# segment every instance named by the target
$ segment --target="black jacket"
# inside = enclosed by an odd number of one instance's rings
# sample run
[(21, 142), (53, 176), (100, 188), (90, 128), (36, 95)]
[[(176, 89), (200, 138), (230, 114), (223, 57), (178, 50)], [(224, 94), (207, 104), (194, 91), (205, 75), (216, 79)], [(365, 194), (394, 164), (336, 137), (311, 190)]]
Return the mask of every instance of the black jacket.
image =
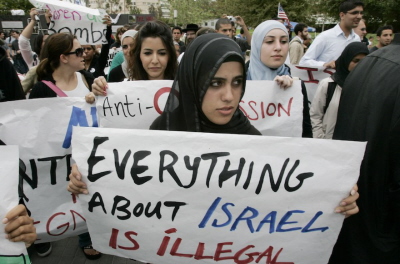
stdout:
[(6, 51), (0, 46), (0, 102), (18, 100), (25, 99), (25, 95), (22, 88), (19, 78), (12, 64), (7, 57)]
[(400, 263), (400, 119), (400, 34), (396, 34), (394, 41), (389, 45), (370, 54), (359, 63), (346, 79), (343, 89), (339, 106), (336, 126), (333, 138), (342, 140), (363, 141), (368, 142), (360, 170), (360, 176), (358, 182), (360, 197), (357, 202), (360, 212), (356, 215), (346, 219), (332, 257), (342, 256), (347, 262), (336, 261), (331, 263)]

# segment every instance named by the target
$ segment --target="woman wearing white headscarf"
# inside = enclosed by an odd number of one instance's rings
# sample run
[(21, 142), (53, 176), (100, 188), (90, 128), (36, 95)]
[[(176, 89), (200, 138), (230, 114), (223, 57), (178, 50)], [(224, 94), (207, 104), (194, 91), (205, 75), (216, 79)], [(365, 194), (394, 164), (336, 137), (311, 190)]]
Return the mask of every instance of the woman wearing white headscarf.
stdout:
[[(256, 27), (252, 36), (250, 61), (247, 76), (247, 80), (274, 80), (283, 88), (287, 88), (292, 86), (293, 80), (290, 75), (290, 68), (284, 64), (288, 55), (289, 45), (289, 37), (286, 27), (281, 23), (274, 20), (268, 20)], [(312, 132), (308, 101), (307, 92), (304, 84), (302, 81), (303, 105), (303, 128), (302, 137), (312, 137)]]
[(122, 64), (114, 68), (109, 72), (108, 81), (109, 82), (120, 82), (124, 80), (129, 78), (128, 68), (129, 52), (133, 43), (134, 39), (135, 36), (138, 31), (134, 30), (128, 30), (122, 35), (121, 39), (121, 43), (122, 49), (124, 56), (124, 60)]

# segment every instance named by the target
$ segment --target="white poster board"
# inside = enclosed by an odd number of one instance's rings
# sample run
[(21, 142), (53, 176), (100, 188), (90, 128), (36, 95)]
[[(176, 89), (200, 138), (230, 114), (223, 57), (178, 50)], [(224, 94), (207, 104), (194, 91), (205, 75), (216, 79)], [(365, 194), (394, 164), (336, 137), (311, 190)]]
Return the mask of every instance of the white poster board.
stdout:
[[(17, 206), (19, 201), (18, 194), (18, 167), (19, 155), (18, 146), (0, 146), (0, 178), (2, 183), (0, 185), (0, 219), (3, 219), (10, 210)], [(5, 238), (5, 225), (0, 223), (0, 263), (30, 263), (28, 255), (25, 246), (24, 242), (11, 242)]]
[[(154, 120), (162, 113), (170, 91), (173, 81), (136, 81), (132, 82), (109, 83), (106, 97), (99, 96), (96, 105), (99, 117), (99, 121), (100, 127), (123, 128), (148, 129)], [(272, 81), (247, 81), (245, 94), (240, 103), (240, 108), (250, 121), (263, 135), (276, 136), (280, 136), (301, 137), (302, 133), (303, 105), (303, 97), (301, 91), (301, 85), (300, 81), (295, 81), (292, 87), (287, 89), (280, 89), (276, 82)]]
[(21, 168), (20, 175), (22, 179), (26, 205), (31, 212), (34, 219), (39, 241), (44, 242), (59, 240), (69, 236), (73, 236), (82, 233), (87, 230), (80, 206), (76, 201), (76, 197), (71, 195), (66, 189), (69, 181), (68, 176), (72, 162), (70, 146), (73, 126), (97, 126), (97, 119), (95, 107), (87, 104), (83, 98), (58, 98), (36, 99), (0, 103), (0, 140), (7, 145), (19, 145), (20, 161)]
[(112, 48), (109, 50), (108, 57), (106, 67), (105, 66), (104, 72), (107, 76), (108, 75), (112, 61), (114, 57), (117, 53), (121, 51), (121, 49), (120, 48), (116, 49), (118, 48)]
[(52, 15), (50, 24), (48, 30), (49, 34), (58, 33), (69, 33), (76, 35), (81, 45), (88, 44), (94, 45), (97, 44), (107, 44), (106, 36), (106, 26), (102, 19), (106, 13), (103, 9), (93, 9), (83, 6), (74, 4), (66, 1), (50, 0), (30, 0), (31, 3), (37, 8), (50, 10)]
[(94, 246), (100, 252), (152, 263), (234, 263), (278, 263), (319, 264), (327, 262), (345, 216), (334, 213), (334, 208), (346, 197), (357, 180), (360, 166), (366, 144), (358, 142), (238, 135), (136, 130), (126, 129), (84, 128), (76, 127), (73, 133), (73, 154), (90, 194), (79, 196)]
[(292, 77), (297, 77), (304, 81), (306, 88), (307, 88), (307, 92), (309, 104), (311, 104), (312, 101), (318, 86), (319, 82), (324, 79), (331, 76), (335, 71), (334, 69), (315, 68), (307, 67), (299, 65), (295, 65), (287, 64), (290, 68)]

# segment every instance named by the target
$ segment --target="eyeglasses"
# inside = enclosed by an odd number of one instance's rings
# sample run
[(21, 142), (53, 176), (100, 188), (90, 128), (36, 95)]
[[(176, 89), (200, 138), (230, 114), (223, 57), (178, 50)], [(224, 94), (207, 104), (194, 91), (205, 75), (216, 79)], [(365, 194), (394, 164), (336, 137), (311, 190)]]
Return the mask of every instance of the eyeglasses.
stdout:
[(350, 12), (345, 12), (350, 14), (353, 15), (358, 15), (358, 14), (362, 15), (365, 13), (362, 11), (354, 11)]
[(84, 52), (84, 49), (82, 48), (77, 48), (76, 50), (68, 53), (63, 54), (66, 55), (70, 55), (74, 54), (78, 57), (82, 57)]
[(90, 47), (84, 47), (83, 50), (86, 51), (86, 50), (89, 51), (93, 49)]
[(122, 45), (122, 49), (126, 50), (127, 49), (129, 48), (129, 45)]

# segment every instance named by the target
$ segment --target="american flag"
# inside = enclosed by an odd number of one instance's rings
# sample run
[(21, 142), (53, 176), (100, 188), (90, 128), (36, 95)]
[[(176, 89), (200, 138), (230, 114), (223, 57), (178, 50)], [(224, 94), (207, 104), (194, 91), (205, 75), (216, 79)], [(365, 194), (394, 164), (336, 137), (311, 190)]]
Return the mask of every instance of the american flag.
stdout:
[(280, 18), (281, 18), (288, 21), (288, 24), (289, 22), (290, 24), (289, 19), (286, 14), (281, 5), (280, 4), (279, 2), (278, 9), (278, 13), (277, 17)]

